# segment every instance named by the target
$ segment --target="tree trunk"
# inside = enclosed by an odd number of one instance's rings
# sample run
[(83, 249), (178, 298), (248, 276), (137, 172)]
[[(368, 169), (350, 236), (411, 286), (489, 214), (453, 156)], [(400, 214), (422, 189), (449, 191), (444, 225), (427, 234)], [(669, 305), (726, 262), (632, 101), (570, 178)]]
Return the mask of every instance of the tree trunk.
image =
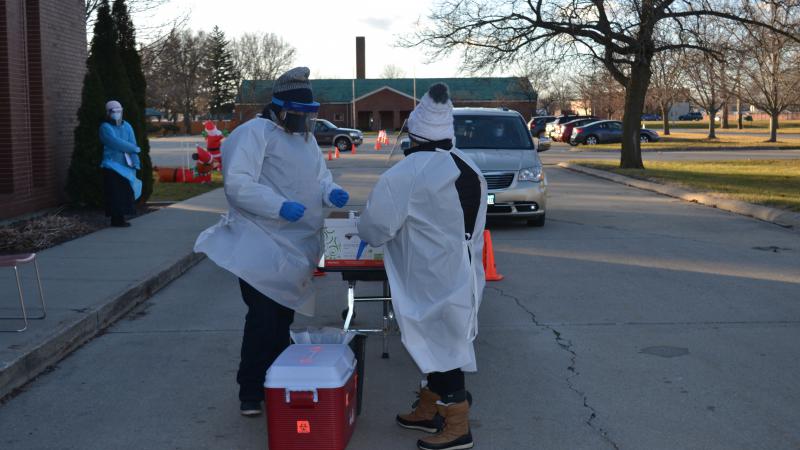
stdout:
[(741, 99), (737, 97), (737, 103), (736, 101), (737, 109), (737, 129), (741, 130), (742, 128), (743, 130), (743, 118), (741, 112)]
[(779, 118), (780, 112), (772, 112), (770, 115), (770, 137), (768, 142), (777, 142), (777, 133), (779, 122)]
[(670, 109), (671, 109), (671, 105), (666, 105), (662, 104), (661, 109), (663, 125), (663, 135), (670, 135), (670, 127), (668, 114)]
[(640, 169), (644, 168), (641, 155), (640, 140), (641, 118), (644, 107), (645, 99), (651, 76), (649, 61), (636, 61), (631, 68), (630, 78), (625, 93), (625, 105), (623, 119), (622, 146), (620, 160), (620, 167)]
[(191, 115), (188, 111), (184, 111), (183, 116), (183, 122), (186, 134), (189, 135), (191, 134), (191, 129), (192, 119)]
[(724, 130), (729, 128), (729, 108), (727, 102), (723, 105), (722, 112), (721, 122), (721, 126)]
[(716, 139), (716, 135), (715, 131), (716, 127), (715, 120), (717, 110), (712, 110), (714, 111), (708, 111), (709, 113), (709, 126), (707, 139)]

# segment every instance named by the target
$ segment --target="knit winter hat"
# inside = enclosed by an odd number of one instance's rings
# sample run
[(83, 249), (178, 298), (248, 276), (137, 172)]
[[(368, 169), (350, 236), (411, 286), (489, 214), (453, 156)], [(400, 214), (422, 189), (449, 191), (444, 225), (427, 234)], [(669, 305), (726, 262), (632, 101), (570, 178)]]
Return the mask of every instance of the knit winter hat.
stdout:
[(273, 96), (281, 100), (303, 103), (309, 103), (313, 102), (313, 95), (309, 79), (310, 69), (306, 67), (296, 67), (282, 74), (274, 83), (272, 89)]
[(118, 111), (122, 111), (123, 109), (122, 105), (118, 101), (114, 100), (111, 100), (107, 102), (105, 106), (106, 112), (110, 112), (118, 110)]
[(430, 87), (428, 92), (423, 96), (420, 102), (410, 115), (407, 124), (409, 134), (416, 140), (438, 141), (448, 139), (454, 139), (453, 106), (450, 99), (447, 84), (437, 83)]

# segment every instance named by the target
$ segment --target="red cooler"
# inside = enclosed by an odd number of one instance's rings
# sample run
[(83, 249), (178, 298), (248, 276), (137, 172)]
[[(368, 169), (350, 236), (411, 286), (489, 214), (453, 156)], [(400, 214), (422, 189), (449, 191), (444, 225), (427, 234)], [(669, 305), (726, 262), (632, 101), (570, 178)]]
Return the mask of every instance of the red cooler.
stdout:
[(346, 448), (352, 434), (356, 422), (357, 382), (355, 373), (356, 361), (352, 351), (347, 344), (295, 344), (289, 346), (275, 361), (267, 372), (265, 380), (265, 404), (267, 412), (269, 450), (342, 450)]

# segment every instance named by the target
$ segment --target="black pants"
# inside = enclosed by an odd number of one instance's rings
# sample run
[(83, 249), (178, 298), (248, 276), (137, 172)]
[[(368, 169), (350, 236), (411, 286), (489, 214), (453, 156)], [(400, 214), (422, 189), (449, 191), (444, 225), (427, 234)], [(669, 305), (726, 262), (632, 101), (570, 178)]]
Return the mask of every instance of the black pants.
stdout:
[(131, 215), (135, 214), (134, 199), (133, 191), (128, 180), (123, 177), (114, 170), (103, 168), (103, 182), (105, 205), (105, 215), (111, 217), (112, 222), (119, 223), (124, 221), (124, 215)]
[(274, 361), (290, 344), (289, 328), (294, 318), (294, 311), (281, 305), (258, 291), (243, 280), (239, 279), (242, 296), (248, 307), (245, 323), (241, 349), (241, 359), (237, 377), (237, 381), (240, 386), (239, 395), (240, 401), (259, 401), (264, 399), (263, 387), (266, 371)]
[(454, 401), (461, 401), (461, 396), (465, 394), (465, 381), (464, 372), (460, 369), (454, 369), (446, 372), (432, 372), (427, 375), (428, 387), (430, 390), (442, 397), (443, 401), (447, 403)]

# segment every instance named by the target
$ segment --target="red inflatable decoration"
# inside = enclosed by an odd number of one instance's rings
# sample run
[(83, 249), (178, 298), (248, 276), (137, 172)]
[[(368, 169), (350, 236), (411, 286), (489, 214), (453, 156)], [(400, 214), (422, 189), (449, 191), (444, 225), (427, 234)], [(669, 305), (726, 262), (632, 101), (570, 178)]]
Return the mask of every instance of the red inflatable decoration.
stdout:
[(216, 170), (221, 172), (222, 168), (221, 149), (221, 143), (225, 136), (216, 126), (213, 121), (206, 121), (204, 125), (204, 134), (206, 141), (206, 149), (197, 145), (197, 152), (191, 156), (196, 162), (196, 172), (202, 176)]

